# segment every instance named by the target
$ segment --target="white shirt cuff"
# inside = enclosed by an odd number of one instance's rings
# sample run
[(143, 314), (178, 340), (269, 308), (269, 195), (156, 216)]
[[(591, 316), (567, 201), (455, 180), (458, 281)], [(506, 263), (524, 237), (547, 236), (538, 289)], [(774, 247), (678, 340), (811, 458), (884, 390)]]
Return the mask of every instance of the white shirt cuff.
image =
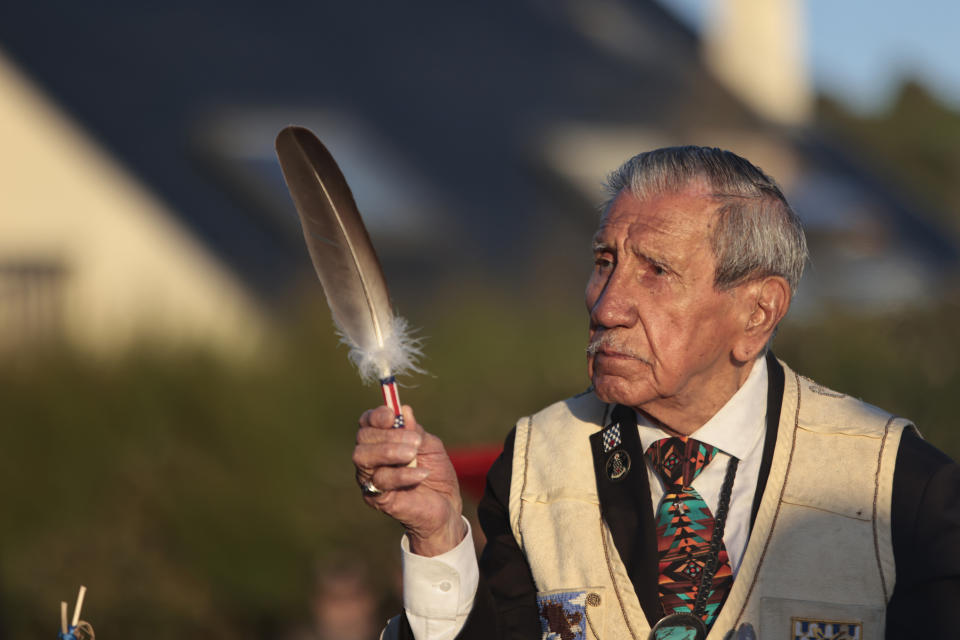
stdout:
[(464, 518), (467, 534), (457, 547), (439, 556), (427, 557), (416, 555), (410, 551), (407, 536), (403, 536), (401, 544), (403, 579), (403, 599), (405, 612), (416, 640), (449, 640), (455, 637), (463, 626), (472, 608), (479, 579), (479, 571), (469, 522)]

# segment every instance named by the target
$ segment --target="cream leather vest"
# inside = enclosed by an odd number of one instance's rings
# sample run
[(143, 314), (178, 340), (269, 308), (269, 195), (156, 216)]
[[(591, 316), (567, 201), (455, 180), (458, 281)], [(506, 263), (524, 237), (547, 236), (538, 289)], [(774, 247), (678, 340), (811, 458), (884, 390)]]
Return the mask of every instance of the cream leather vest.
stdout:
[[(708, 639), (721, 640), (727, 632), (748, 622), (762, 640), (793, 638), (820, 625), (843, 623), (847, 639), (883, 638), (886, 605), (895, 583), (890, 521), (890, 506), (894, 465), (902, 431), (909, 423), (853, 398), (834, 392), (798, 375), (785, 366), (785, 384), (777, 441), (764, 496), (734, 585)], [(509, 503), (512, 530), (531, 567), (543, 618), (583, 633), (580, 637), (607, 640), (646, 639), (650, 628), (606, 524), (601, 518), (589, 436), (601, 428), (608, 407), (590, 393), (556, 404), (518, 422)]]

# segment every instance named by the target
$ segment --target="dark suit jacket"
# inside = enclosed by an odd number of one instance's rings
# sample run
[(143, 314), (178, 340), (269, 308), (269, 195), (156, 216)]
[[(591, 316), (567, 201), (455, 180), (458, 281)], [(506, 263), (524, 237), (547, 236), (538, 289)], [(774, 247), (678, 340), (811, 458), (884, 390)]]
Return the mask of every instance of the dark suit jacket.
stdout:
[[(887, 639), (960, 637), (960, 466), (910, 430), (906, 430), (902, 438), (895, 466), (892, 501), (892, 531), (896, 568), (896, 586), (887, 610)], [(485, 494), (479, 506), (479, 518), (488, 542), (480, 557), (480, 582), (472, 611), (458, 639), (505, 638), (529, 640), (541, 637), (535, 586), (530, 569), (510, 530), (508, 511), (514, 432), (507, 436), (504, 451), (490, 470)], [(601, 509), (650, 625), (663, 616), (657, 592), (657, 554), (652, 506), (646, 473), (632, 473), (627, 482), (607, 483), (601, 466), (599, 431), (592, 439)], [(784, 371), (774, 357), (768, 357), (769, 381), (767, 427), (763, 456), (751, 519), (752, 527), (766, 483), (776, 438), (784, 381)], [(635, 425), (635, 413), (627, 407), (617, 407), (609, 421)], [(640, 447), (637, 429), (621, 429), (626, 450)], [(401, 615), (401, 637), (414, 638)]]

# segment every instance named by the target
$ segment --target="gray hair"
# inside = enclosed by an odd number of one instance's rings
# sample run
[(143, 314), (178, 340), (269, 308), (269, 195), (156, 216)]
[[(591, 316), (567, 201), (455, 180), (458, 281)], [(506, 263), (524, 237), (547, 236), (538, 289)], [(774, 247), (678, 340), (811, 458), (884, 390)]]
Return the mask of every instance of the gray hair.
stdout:
[(782, 276), (795, 294), (808, 256), (807, 243), (801, 223), (774, 180), (747, 160), (729, 151), (709, 147), (685, 146), (658, 149), (636, 155), (608, 176), (605, 186), (609, 197), (604, 206), (604, 212), (624, 189), (640, 199), (664, 193), (678, 192), (698, 182), (705, 182), (719, 204), (717, 211), (718, 221), (711, 240), (712, 249), (717, 262), (714, 286), (724, 291), (751, 279), (772, 275)]

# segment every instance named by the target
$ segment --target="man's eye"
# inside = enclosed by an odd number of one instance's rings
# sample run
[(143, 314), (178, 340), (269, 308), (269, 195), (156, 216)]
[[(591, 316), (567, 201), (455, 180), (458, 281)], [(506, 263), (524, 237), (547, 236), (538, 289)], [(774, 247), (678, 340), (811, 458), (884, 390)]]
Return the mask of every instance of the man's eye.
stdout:
[(652, 265), (652, 270), (655, 275), (661, 276), (667, 274), (667, 270), (663, 267), (659, 265)]
[(612, 266), (613, 262), (609, 258), (602, 256), (596, 256), (595, 259), (595, 265), (601, 268), (607, 268)]

